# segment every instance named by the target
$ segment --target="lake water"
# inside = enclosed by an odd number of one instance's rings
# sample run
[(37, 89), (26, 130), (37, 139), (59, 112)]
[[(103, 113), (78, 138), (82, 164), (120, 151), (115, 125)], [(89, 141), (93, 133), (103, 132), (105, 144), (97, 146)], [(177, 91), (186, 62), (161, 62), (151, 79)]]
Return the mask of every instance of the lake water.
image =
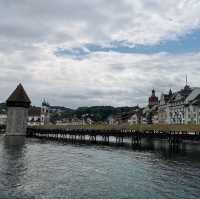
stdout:
[(136, 149), (132, 149), (128, 147), (116, 147), (92, 145), (73, 145), (65, 143), (42, 141), (35, 139), (27, 139), (11, 138), (0, 136), (0, 199), (13, 199), (17, 198), (22, 199), (54, 199), (58, 198), (77, 199), (148, 199), (200, 199), (200, 144), (185, 144), (179, 148), (170, 148), (168, 143), (158, 141), (147, 143)]

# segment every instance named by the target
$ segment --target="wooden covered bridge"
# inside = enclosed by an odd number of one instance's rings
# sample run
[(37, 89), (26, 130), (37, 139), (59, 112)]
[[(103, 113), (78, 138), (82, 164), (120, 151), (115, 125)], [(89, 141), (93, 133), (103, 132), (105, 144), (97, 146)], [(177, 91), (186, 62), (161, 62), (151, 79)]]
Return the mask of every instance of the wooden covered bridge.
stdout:
[(131, 140), (131, 144), (139, 144), (143, 138), (152, 139), (163, 139), (167, 140), (171, 144), (180, 144), (183, 140), (187, 140), (200, 141), (200, 126), (164, 125), (140, 125), (130, 126), (124, 125), (116, 126), (96, 125), (94, 126), (48, 126), (32, 127), (27, 129), (27, 137), (46, 139), (71, 141), (72, 143), (79, 142), (84, 142), (88, 141), (94, 143), (100, 142), (102, 143), (109, 144), (110, 140), (114, 141), (118, 144), (123, 144), (125, 139)]

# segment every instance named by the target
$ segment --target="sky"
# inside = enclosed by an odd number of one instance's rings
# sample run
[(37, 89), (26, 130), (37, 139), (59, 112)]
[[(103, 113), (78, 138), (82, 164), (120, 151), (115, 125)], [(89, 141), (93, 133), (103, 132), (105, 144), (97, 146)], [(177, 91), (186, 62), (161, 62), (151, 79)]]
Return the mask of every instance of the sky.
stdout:
[(18, 83), (22, 83), (31, 99), (33, 105), (40, 105), (43, 98), (47, 99), (51, 105), (59, 105), (74, 108), (82, 106), (108, 105), (117, 106), (134, 106), (138, 104), (142, 106), (146, 104), (153, 88), (155, 89), (158, 97), (163, 93), (167, 93), (171, 87), (173, 92), (185, 87), (185, 78), (187, 74), (190, 87), (200, 87), (200, 0), (194, 0), (92, 0), (58, 0), (54, 1), (46, 0), (0, 0), (0, 102), (5, 101), (9, 95), (16, 87)]

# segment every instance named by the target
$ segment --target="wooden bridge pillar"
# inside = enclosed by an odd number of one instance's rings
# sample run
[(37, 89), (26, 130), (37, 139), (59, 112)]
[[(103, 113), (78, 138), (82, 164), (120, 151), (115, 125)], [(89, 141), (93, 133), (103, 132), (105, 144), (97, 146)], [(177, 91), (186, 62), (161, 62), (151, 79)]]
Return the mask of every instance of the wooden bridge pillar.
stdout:
[(108, 144), (109, 144), (109, 135), (103, 135), (102, 137), (103, 143)]
[(123, 136), (116, 136), (116, 144), (122, 145), (123, 143)]
[(170, 145), (177, 145), (181, 143), (182, 141), (182, 135), (180, 135), (180, 132), (170, 131), (168, 138), (168, 141)]
[(141, 135), (140, 137), (139, 132), (135, 132), (132, 134), (131, 141), (132, 141), (131, 144), (133, 145), (137, 144), (141, 144)]

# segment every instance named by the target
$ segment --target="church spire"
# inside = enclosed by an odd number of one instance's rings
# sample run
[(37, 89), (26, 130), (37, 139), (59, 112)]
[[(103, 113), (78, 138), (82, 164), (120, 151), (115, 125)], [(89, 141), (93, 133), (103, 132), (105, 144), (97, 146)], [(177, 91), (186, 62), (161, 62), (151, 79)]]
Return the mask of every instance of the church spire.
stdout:
[(191, 91), (191, 89), (188, 83), (188, 78), (186, 74), (186, 84), (184, 88), (185, 91)]
[(169, 92), (169, 96), (172, 96), (173, 94), (171, 88), (170, 88)]
[(153, 88), (152, 92), (152, 96), (155, 96), (155, 89)]
[(186, 74), (186, 87), (188, 84), (188, 79)]

